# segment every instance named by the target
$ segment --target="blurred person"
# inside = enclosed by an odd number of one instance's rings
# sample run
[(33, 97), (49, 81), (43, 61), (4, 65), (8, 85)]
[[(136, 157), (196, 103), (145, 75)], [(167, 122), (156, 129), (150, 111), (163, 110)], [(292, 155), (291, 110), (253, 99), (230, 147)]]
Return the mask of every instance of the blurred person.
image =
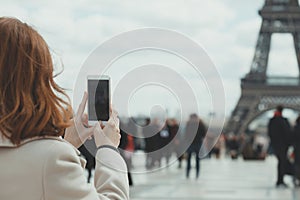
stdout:
[(92, 173), (93, 169), (95, 169), (96, 162), (95, 157), (97, 150), (93, 136), (91, 139), (87, 140), (86, 141), (83, 145), (82, 145), (77, 149), (80, 151), (81, 155), (83, 155), (86, 161), (86, 165), (85, 168), (88, 172), (87, 182), (90, 183), (91, 177), (92, 177)]
[(191, 158), (193, 154), (195, 154), (196, 172), (196, 178), (200, 177), (199, 176), (200, 168), (200, 160), (199, 156), (201, 145), (202, 147), (203, 139), (204, 139), (207, 132), (207, 128), (206, 127), (202, 121), (197, 115), (198, 114), (191, 114), (186, 126), (185, 133), (185, 139), (189, 139), (193, 136), (191, 143), (187, 151), (187, 160), (186, 177), (189, 178), (191, 166)]
[(170, 142), (172, 141), (172, 137), (170, 133), (169, 127), (167, 123), (166, 121), (159, 133), (159, 149), (162, 149), (162, 151), (159, 151), (159, 166), (161, 166), (162, 159), (165, 158), (166, 160), (166, 164), (168, 167), (169, 161), (170, 159), (172, 154), (172, 150)]
[[(70, 120), (72, 109), (68, 102), (61, 98), (67, 94), (53, 81), (53, 64), (49, 48), (43, 38), (30, 26), (15, 18), (1, 17), (0, 22), (0, 126), (0, 180), (1, 184), (0, 193), (0, 200), (23, 199), (37, 200), (44, 199), (79, 199), (91, 200), (100, 199), (129, 199), (129, 189), (125, 163), (117, 150), (120, 140), (117, 115), (113, 111), (106, 126), (102, 128), (99, 123), (92, 127), (88, 126), (84, 111), (87, 100), (87, 93), (85, 93), (74, 118)], [(97, 148), (95, 176), (93, 185), (87, 183), (84, 171), (85, 160), (81, 158), (78, 149), (93, 134)]]
[(126, 130), (133, 136), (134, 142), (134, 146), (135, 150), (142, 150), (144, 149), (144, 145), (143, 143), (144, 141), (141, 134), (139, 132), (139, 127), (143, 125), (141, 123), (140, 121), (133, 118), (133, 117), (129, 117), (131, 118), (124, 119), (124, 123), (126, 124)]
[(261, 137), (256, 134), (252, 134), (254, 135), (250, 135), (250, 136), (245, 142), (245, 143), (242, 148), (242, 155), (244, 160), (264, 160), (266, 155), (263, 148), (264, 148), (263, 143), (263, 139), (259, 139), (257, 138)]
[(293, 130), (293, 142), (295, 158), (294, 162), (295, 164), (295, 184), (296, 186), (300, 186), (300, 115), (299, 115), (296, 120), (296, 123)]
[(269, 143), (268, 139), (264, 136), (261, 134), (255, 134), (254, 143), (253, 147), (258, 158), (259, 159), (265, 159), (266, 155), (267, 155), (267, 151)]
[(215, 155), (216, 158), (219, 159), (221, 154), (221, 150), (223, 142), (223, 134), (221, 134), (217, 139), (217, 140), (214, 146), (209, 154), (210, 155)]
[(290, 144), (290, 136), (291, 132), (290, 125), (287, 119), (282, 116), (283, 107), (280, 105), (276, 107), (276, 112), (275, 110), (274, 115), (270, 120), (268, 126), (268, 134), (270, 138), (270, 143), (278, 161), (277, 172), (277, 180), (276, 185), (277, 187), (281, 186), (286, 187), (288, 186), (284, 183), (284, 175), (286, 171), (287, 161), (287, 151)]
[(121, 148), (120, 152), (126, 163), (128, 171), (127, 173), (128, 175), (129, 185), (132, 186), (133, 186), (133, 182), (131, 174), (132, 164), (132, 156), (135, 148), (134, 145), (134, 139), (131, 133), (127, 133), (126, 130), (127, 130), (124, 123), (121, 120), (120, 125), (120, 130), (121, 138), (119, 146), (120, 150)]
[[(206, 140), (203, 142), (206, 149), (206, 152), (210, 144), (215, 144), (215, 143), (216, 141), (216, 137), (214, 135), (207, 133), (206, 136)], [(209, 158), (209, 160), (212, 156), (212, 154), (214, 154), (215, 145), (214, 145), (212, 149), (210, 150), (205, 158)]]
[(182, 164), (183, 156), (184, 152), (181, 151), (182, 139), (179, 130), (179, 126), (177, 120), (173, 118), (168, 121), (168, 125), (170, 134), (171, 135), (172, 147), (171, 151), (174, 151), (176, 153), (176, 157), (178, 161), (178, 168), (181, 168)]
[(227, 146), (229, 153), (230, 157), (233, 159), (237, 159), (239, 154), (240, 145), (239, 141), (238, 136), (231, 134), (233, 135), (229, 135), (226, 146)]
[(158, 125), (156, 120), (155, 119), (152, 123), (150, 119), (151, 118), (147, 118), (145, 127), (143, 127), (143, 136), (145, 140), (145, 145), (146, 161), (145, 165), (146, 169), (150, 169), (154, 167), (159, 163), (160, 155), (159, 151), (158, 151), (160, 148), (160, 134), (159, 125)]

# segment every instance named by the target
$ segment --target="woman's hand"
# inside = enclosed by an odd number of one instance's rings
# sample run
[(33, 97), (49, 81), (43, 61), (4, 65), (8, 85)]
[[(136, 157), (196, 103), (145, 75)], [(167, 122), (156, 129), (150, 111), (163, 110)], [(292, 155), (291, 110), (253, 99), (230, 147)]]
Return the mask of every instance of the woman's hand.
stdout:
[(88, 118), (86, 114), (84, 114), (84, 111), (87, 100), (87, 93), (85, 92), (81, 103), (80, 104), (76, 114), (72, 120), (72, 122), (71, 120), (72, 125), (66, 129), (64, 137), (65, 141), (66, 140), (70, 143), (77, 148), (79, 148), (87, 139), (93, 135), (95, 127), (88, 127)]
[(115, 111), (111, 111), (111, 116), (107, 123), (102, 130), (100, 123), (97, 123), (97, 124), (94, 130), (94, 135), (96, 146), (99, 147), (103, 145), (110, 145), (117, 148), (119, 145), (121, 136), (120, 133), (119, 124), (119, 120)]

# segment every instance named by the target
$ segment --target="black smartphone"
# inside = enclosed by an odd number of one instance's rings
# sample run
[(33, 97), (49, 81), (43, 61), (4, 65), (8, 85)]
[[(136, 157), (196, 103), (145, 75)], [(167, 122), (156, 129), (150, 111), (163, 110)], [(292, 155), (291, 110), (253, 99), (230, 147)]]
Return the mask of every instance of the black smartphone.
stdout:
[(94, 124), (100, 120), (104, 122), (109, 120), (110, 114), (110, 80), (109, 76), (103, 76), (88, 76), (88, 80), (87, 78), (88, 84), (88, 115), (89, 123), (90, 125)]

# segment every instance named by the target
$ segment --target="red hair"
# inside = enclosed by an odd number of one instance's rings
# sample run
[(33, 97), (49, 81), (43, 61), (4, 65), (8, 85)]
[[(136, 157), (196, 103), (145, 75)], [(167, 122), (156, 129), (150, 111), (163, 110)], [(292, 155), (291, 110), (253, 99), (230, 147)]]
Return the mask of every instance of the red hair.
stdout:
[(61, 94), (67, 97), (64, 91), (53, 81), (53, 64), (51, 55), (48, 46), (42, 37), (31, 27), (25, 23), (13, 18), (1, 17), (0, 20), (0, 132), (6, 137), (10, 139), (13, 144), (18, 144), (25, 139), (37, 136), (60, 136), (64, 134), (64, 129), (70, 125), (69, 119), (71, 114), (65, 108), (70, 109), (70, 104), (55, 94)]

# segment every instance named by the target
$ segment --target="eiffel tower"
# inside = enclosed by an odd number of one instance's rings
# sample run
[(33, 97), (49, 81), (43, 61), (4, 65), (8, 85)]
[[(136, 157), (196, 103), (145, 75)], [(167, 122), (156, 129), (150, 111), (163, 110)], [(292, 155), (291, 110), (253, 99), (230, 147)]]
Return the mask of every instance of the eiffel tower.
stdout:
[[(250, 71), (241, 81), (241, 96), (226, 125), (224, 133), (229, 133), (238, 134), (245, 133), (249, 125), (253, 120), (266, 111), (274, 109), (276, 106), (280, 104), (287, 108), (300, 111), (300, 84), (299, 77), (271, 77), (266, 74), (270, 49), (270, 44), (272, 33), (290, 33), (293, 37), (296, 54), (298, 67), (300, 71), (300, 9), (298, 0), (265, 0), (263, 8), (259, 10), (259, 14), (262, 18), (262, 22)], [(281, 66), (288, 70), (290, 66)]]

